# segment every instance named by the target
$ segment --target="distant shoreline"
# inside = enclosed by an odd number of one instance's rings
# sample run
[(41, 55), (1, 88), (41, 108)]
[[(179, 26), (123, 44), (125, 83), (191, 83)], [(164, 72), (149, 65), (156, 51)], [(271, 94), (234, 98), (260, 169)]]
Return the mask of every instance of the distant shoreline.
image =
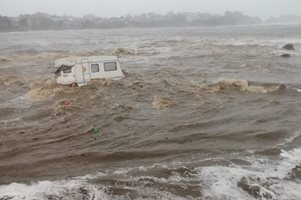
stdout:
[(119, 17), (105, 18), (97, 17), (93, 15), (87, 15), (82, 17), (62, 16), (51, 15), (45, 13), (25, 14), (18, 17), (12, 17), (0, 16), (0, 32), (16, 32), (39, 31), (49, 31), (72, 30), (92, 30), (90, 29), (101, 30), (119, 29), (128, 28), (149, 28), (190, 27), (214, 27), (237, 26), (264, 25), (301, 24), (301, 17), (295, 16), (283, 16), (278, 18), (272, 17), (264, 21), (258, 17), (252, 17), (239, 12), (233, 12), (227, 11), (222, 15), (215, 15), (207, 13), (192, 13), (188, 12), (182, 13), (173, 13), (171, 12), (164, 15), (153, 13), (148, 13), (137, 15), (130, 15)]
[(25, 14), (18, 17), (12, 17), (0, 16), (0, 32), (25, 31), (54, 30), (75, 30), (98, 29), (143, 28), (181, 27), (204, 27), (221, 26), (238, 25), (257, 24), (261, 24), (262, 20), (258, 17), (251, 17), (239, 12), (232, 12), (228, 11), (223, 15), (214, 15), (206, 13), (174, 13), (170, 12), (165, 15), (161, 15), (154, 13), (149, 13), (131, 16), (133, 15), (124, 16), (117, 18), (116, 17), (110, 18), (102, 18), (91, 15), (87, 15), (80, 18), (69, 16), (62, 16), (50, 15), (45, 13)]
[(229, 25), (209, 26), (175, 26), (155, 27), (132, 27), (112, 28), (96, 28), (76, 29), (55, 29), (35, 30), (20, 30), (4, 31), (0, 30), (0, 34), (3, 33), (17, 33), (36, 32), (44, 32), (51, 31), (55, 32), (66, 31), (99, 31), (103, 30), (104, 31), (115, 30), (119, 30), (134, 29), (132, 30), (139, 29), (173, 29), (178, 28), (203, 29), (210, 29), (229, 28), (234, 27), (232, 28), (247, 27), (261, 27), (259, 26), (265, 27), (272, 26), (270, 27), (281, 26), (293, 26), (300, 25), (301, 27), (301, 23), (284, 23), (274, 24), (263, 23), (259, 24), (251, 24), (233, 25)]

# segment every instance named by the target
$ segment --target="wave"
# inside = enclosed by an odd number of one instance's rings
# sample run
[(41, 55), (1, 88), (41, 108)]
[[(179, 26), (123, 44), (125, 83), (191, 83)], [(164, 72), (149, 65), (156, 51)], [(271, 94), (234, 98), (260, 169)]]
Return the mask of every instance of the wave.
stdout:
[(226, 79), (217, 83), (211, 84), (204, 87), (202, 88), (209, 92), (213, 93), (220, 92), (228, 90), (236, 90), (244, 92), (259, 93), (264, 94), (271, 93), (283, 90), (287, 89), (285, 88), (287, 87), (283, 84), (278, 84), (260, 83), (256, 83), (246, 80), (245, 80)]
[(155, 97), (152, 103), (153, 107), (159, 110), (172, 106), (174, 103), (171, 99), (162, 97)]
[[(13, 200), (20, 199), (92, 199), (139, 199), (143, 198), (162, 199), (214, 199), (218, 200), (227, 199), (277, 199), (281, 200), (292, 199), (300, 199), (301, 195), (299, 188), (301, 181), (300, 171), (301, 153), (301, 149), (294, 149), (292, 150), (283, 150), (278, 161), (261, 156), (250, 155), (241, 159), (249, 163), (246, 165), (236, 165), (241, 162), (234, 161), (228, 166), (223, 165), (209, 166), (197, 166), (193, 168), (185, 167), (171, 167), (166, 165), (160, 164), (149, 166), (142, 166), (133, 168), (113, 169), (67, 180), (55, 181), (41, 181), (28, 184), (14, 183), (0, 186), (0, 199), (9, 199)], [(182, 165), (186, 163), (174, 163), (177, 165)], [(205, 162), (204, 159), (198, 162)], [(237, 161), (240, 157), (235, 158)]]
[(49, 78), (47, 79), (42, 79), (34, 82), (31, 87), (30, 91), (28, 92), (26, 96), (31, 100), (34, 101), (38, 101), (45, 100), (61, 93), (66, 94), (76, 93), (77, 89), (78, 88), (66, 86), (57, 84), (54, 78)]
[(114, 52), (114, 54), (119, 56), (124, 55), (135, 55), (135, 51), (131, 49), (121, 48), (117, 48)]
[(200, 168), (200, 177), (208, 184), (204, 192), (204, 196), (214, 199), (254, 199), (253, 197), (261, 199), (277, 199), (281, 200), (290, 199), (300, 199), (301, 193), (298, 189), (300, 183), (300, 176), (297, 178), (289, 178), (292, 172), (299, 168), (301, 160), (301, 149), (295, 149), (287, 151), (282, 150), (280, 161), (265, 159), (258, 157), (249, 157), (248, 161), (253, 164), (249, 167), (243, 167), (237, 168), (237, 166), (232, 166), (228, 167), (222, 166)]
[(0, 76), (0, 82), (1, 82), (6, 86), (21, 86), (25, 85), (26, 82), (25, 79), (19, 76), (14, 75), (10, 75), (8, 76)]

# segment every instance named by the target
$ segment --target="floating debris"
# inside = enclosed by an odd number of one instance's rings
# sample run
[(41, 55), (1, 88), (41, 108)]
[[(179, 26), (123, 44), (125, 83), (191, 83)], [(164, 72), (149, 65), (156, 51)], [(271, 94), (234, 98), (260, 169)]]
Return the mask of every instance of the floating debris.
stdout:
[(135, 51), (131, 49), (119, 48), (117, 48), (114, 52), (114, 54), (119, 55), (135, 55)]
[(291, 54), (287, 53), (282, 53), (284, 54), (279, 55), (284, 58), (288, 58), (291, 57)]
[(282, 48), (282, 49), (289, 50), (295, 50), (294, 46), (292, 45), (294, 44), (287, 43), (289, 44), (285, 44)]
[(174, 104), (172, 100), (168, 98), (160, 97), (156, 97), (153, 102), (152, 104), (154, 108), (158, 109), (159, 110), (167, 108), (173, 105)]

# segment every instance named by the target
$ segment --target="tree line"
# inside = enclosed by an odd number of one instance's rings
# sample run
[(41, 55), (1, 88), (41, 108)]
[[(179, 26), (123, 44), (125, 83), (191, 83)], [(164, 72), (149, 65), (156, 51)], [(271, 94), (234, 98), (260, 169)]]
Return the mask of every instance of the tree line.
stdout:
[(188, 12), (182, 13), (176, 13), (170, 12), (164, 15), (153, 13), (148, 13), (136, 15), (129, 15), (120, 17), (104, 18), (91, 15), (86, 15), (82, 17), (60, 16), (42, 13), (26, 14), (15, 17), (0, 16), (0, 31), (19, 31), (42, 30), (55, 30), (78, 29), (98, 29), (121, 28), (133, 28), (156, 27), (170, 27), (177, 26), (175, 27), (188, 26), (214, 26), (233, 25), (256, 24), (262, 23), (261, 18), (247, 16), (240, 12), (232, 12), (228, 11), (221, 15), (214, 15), (207, 13), (192, 13)]

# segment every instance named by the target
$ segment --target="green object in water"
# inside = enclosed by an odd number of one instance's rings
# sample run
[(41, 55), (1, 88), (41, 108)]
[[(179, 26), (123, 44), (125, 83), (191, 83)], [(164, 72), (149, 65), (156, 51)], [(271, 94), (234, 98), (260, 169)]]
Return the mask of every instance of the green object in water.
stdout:
[(93, 134), (97, 134), (101, 132), (101, 130), (102, 129), (93, 127), (91, 130)]

